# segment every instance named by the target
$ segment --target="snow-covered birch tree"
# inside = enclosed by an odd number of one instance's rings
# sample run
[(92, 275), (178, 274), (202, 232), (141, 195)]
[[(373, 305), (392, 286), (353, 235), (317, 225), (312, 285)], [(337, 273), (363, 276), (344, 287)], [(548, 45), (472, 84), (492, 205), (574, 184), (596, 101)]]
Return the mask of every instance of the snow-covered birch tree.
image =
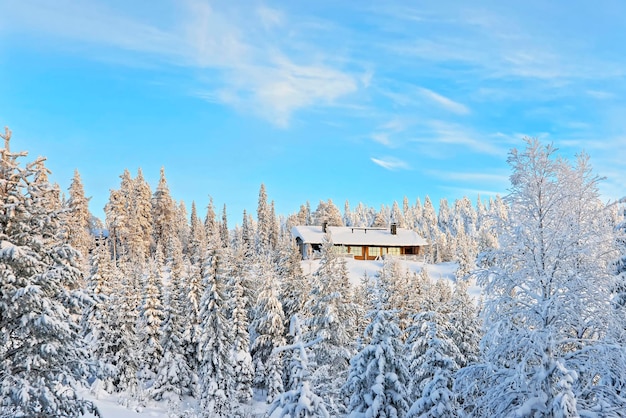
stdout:
[(463, 369), (457, 377), (457, 386), (466, 402), (467, 410), (474, 416), (542, 416), (575, 417), (580, 415), (620, 416), (626, 408), (625, 400), (620, 394), (623, 389), (624, 374), (614, 372), (625, 368), (623, 347), (616, 345), (607, 331), (611, 313), (609, 300), (613, 278), (610, 273), (610, 263), (615, 257), (612, 225), (606, 221), (605, 208), (599, 199), (598, 184), (600, 179), (592, 173), (587, 156), (579, 155), (574, 165), (556, 156), (553, 146), (543, 146), (537, 140), (527, 139), (525, 150), (511, 150), (508, 161), (512, 169), (510, 194), (508, 198), (510, 223), (500, 234), (500, 249), (489, 251), (482, 256), (490, 267), (478, 273), (479, 282), (484, 288), (486, 301), (483, 313), (486, 333), (481, 342), (484, 360), (480, 363)]

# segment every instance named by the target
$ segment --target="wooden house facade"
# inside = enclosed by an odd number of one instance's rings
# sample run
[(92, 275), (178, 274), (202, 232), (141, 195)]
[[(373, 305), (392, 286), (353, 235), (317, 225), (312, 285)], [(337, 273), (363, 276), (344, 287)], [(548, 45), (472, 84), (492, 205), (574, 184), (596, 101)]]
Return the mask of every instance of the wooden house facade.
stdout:
[(331, 241), (337, 254), (360, 260), (373, 260), (388, 256), (417, 256), (423, 253), (423, 247), (428, 245), (427, 241), (411, 229), (399, 228), (393, 223), (389, 228), (367, 227), (301, 226), (294, 226), (291, 232), (299, 248), (303, 259), (315, 258), (319, 253), (322, 245), (327, 239)]

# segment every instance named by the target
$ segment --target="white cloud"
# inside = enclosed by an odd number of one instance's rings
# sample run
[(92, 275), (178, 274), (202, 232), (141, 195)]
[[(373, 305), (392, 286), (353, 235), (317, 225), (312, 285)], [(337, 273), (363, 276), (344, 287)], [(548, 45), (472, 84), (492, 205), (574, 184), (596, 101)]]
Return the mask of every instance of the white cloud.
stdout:
[(371, 161), (377, 165), (388, 170), (394, 171), (397, 170), (406, 170), (411, 169), (407, 162), (392, 157), (388, 157), (374, 158), (372, 156)]
[(257, 8), (257, 13), (261, 19), (266, 29), (282, 25), (284, 19), (284, 15), (280, 10), (269, 7), (265, 5), (262, 5)]
[(420, 93), (424, 96), (450, 111), (457, 114), (464, 115), (469, 114), (470, 112), (469, 108), (466, 106), (453, 100), (426, 88), (419, 88)]
[[(147, 22), (131, 18), (94, 1), (74, 2), (63, 0), (54, 3), (38, 0), (28, 2), (15, 2), (5, 17), (10, 17), (16, 30), (28, 29), (76, 43), (85, 43), (94, 47), (81, 51), (96, 56), (100, 48), (116, 48), (121, 55), (128, 50), (135, 52), (128, 60), (136, 61), (140, 53), (147, 59), (157, 59), (175, 66), (190, 69), (196, 84), (191, 90), (199, 96), (260, 115), (278, 126), (287, 126), (293, 113), (301, 109), (319, 106), (332, 106), (335, 101), (357, 90), (360, 83), (369, 83), (367, 74), (363, 80), (362, 71), (351, 73), (342, 69), (316, 45), (301, 43), (290, 45), (284, 33), (297, 28), (297, 22), (293, 22), (279, 10), (265, 6), (250, 10), (233, 10), (223, 3), (218, 6), (199, 0), (180, 1), (181, 13), (174, 18), (175, 23), (166, 28)], [(269, 31), (280, 26), (282, 31)]]
[(496, 173), (474, 172), (460, 172), (437, 170), (428, 170), (426, 173), (439, 179), (461, 182), (474, 182), (504, 185), (508, 184), (509, 178), (509, 173)]
[(497, 156), (505, 156), (508, 149), (508, 145), (499, 143), (495, 141), (487, 135), (478, 134), (470, 127), (437, 120), (423, 122), (425, 131), (420, 136), (413, 138), (413, 142), (423, 143), (427, 143), (436, 147), (446, 145), (456, 145), (461, 146), (465, 149), (482, 154)]

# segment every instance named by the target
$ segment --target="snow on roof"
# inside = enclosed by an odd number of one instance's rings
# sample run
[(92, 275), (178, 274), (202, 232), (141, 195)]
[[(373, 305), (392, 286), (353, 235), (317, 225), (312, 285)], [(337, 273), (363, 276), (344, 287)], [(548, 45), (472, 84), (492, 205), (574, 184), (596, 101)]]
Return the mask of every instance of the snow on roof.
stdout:
[[(427, 241), (412, 230), (403, 228), (397, 228), (397, 232), (394, 236), (388, 228), (376, 228), (344, 227), (328, 226), (327, 230), (334, 245), (375, 246), (423, 246), (428, 245)], [(291, 231), (293, 237), (301, 239), (304, 243), (313, 244), (322, 244), (325, 236), (321, 226), (294, 226)]]

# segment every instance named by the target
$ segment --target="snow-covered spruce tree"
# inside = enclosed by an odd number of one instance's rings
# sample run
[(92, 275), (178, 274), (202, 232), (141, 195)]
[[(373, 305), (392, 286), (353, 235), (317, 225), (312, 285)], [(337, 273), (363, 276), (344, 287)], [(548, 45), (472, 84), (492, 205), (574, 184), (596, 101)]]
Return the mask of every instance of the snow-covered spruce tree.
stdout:
[[(275, 348), (285, 345), (284, 330), (284, 315), (281, 303), (278, 299), (278, 295), (276, 275), (274, 268), (268, 260), (261, 260), (258, 273), (263, 287), (258, 296), (255, 308), (255, 318), (251, 326), (256, 336), (253, 342), (251, 350), (256, 371), (255, 381), (259, 382), (263, 381), (263, 386), (267, 391), (267, 399), (268, 403), (273, 401), (274, 397), (283, 391), (282, 382), (282, 353), (272, 353)], [(264, 367), (257, 367), (260, 362)], [(264, 376), (260, 375), (264, 371)]]
[(230, 246), (230, 239), (229, 234), (227, 214), (226, 206), (224, 203), (222, 214), (222, 219), (219, 225), (221, 243), (223, 248)]
[(128, 253), (139, 260), (144, 261), (148, 259), (151, 254), (150, 250), (153, 245), (153, 233), (154, 221), (152, 215), (152, 192), (150, 186), (144, 177), (141, 169), (138, 169), (137, 175), (132, 181), (132, 194), (129, 201), (130, 205), (129, 209), (130, 213), (128, 228), (130, 232)]
[(319, 268), (314, 275), (309, 298), (306, 304), (308, 330), (305, 335), (308, 342), (321, 337), (321, 341), (312, 348), (312, 383), (315, 389), (322, 395), (330, 410), (334, 414), (342, 413), (345, 408), (345, 403), (341, 395), (341, 388), (347, 377), (350, 361), (355, 352), (357, 308), (353, 300), (352, 287), (349, 280), (345, 259), (337, 256), (328, 235), (322, 247), (322, 256)]
[(575, 165), (556, 157), (553, 146), (543, 146), (536, 140), (527, 139), (525, 151), (512, 150), (508, 159), (513, 171), (508, 199), (510, 226), (500, 232), (500, 249), (486, 253), (490, 267), (478, 274), (479, 284), (483, 285), (486, 298), (483, 314), (486, 332), (481, 342), (483, 359), (481, 363), (464, 368), (457, 375), (456, 386), (465, 403), (465, 409), (473, 416), (621, 416), (626, 408), (626, 402), (621, 395), (625, 377), (622, 372), (626, 367), (623, 348), (612, 341), (608, 332), (611, 312), (609, 297), (612, 280), (609, 267), (614, 255), (612, 229), (603, 213), (606, 209), (599, 200), (598, 187), (599, 178), (592, 174), (586, 155), (579, 156)]
[(415, 283), (410, 280), (411, 278), (407, 271), (402, 271), (400, 263), (396, 260), (392, 258), (386, 258), (383, 263), (383, 266), (376, 278), (381, 286), (385, 291), (387, 295), (387, 309), (397, 311), (398, 324), (403, 332), (412, 321), (412, 316), (419, 307), (419, 305), (414, 303), (413, 297), (417, 295), (422, 289), (414, 287)]
[(411, 378), (409, 386), (410, 396), (414, 401), (406, 417), (457, 417), (458, 406), (455, 395), (452, 391), (454, 381), (453, 374), (460, 368), (456, 360), (461, 356), (458, 349), (450, 337), (446, 316), (436, 311), (430, 311), (415, 315), (413, 324), (408, 331), (408, 337), (406, 342), (408, 367)]
[(112, 249), (114, 259), (118, 259), (120, 253), (127, 253), (129, 236), (129, 226), (131, 215), (131, 197), (133, 193), (132, 179), (129, 171), (126, 169), (120, 177), (121, 181), (120, 189), (116, 190), (111, 189), (109, 200), (105, 206), (106, 222)]
[(140, 335), (142, 340), (143, 364), (141, 376), (145, 380), (152, 380), (156, 375), (158, 367), (163, 355), (163, 348), (161, 344), (163, 333), (162, 327), (165, 316), (162, 287), (163, 289), (163, 283), (164, 265), (160, 256), (161, 252), (160, 248), (162, 244), (158, 244), (154, 259), (151, 262), (145, 280), (143, 291), (143, 297), (140, 321)]
[(209, 250), (203, 265), (204, 292), (201, 303), (198, 349), (200, 398), (200, 407), (205, 417), (233, 417), (235, 395), (234, 390), (234, 368), (232, 360), (232, 351), (233, 347), (231, 327), (225, 314), (227, 308), (224, 298), (224, 291), (225, 281), (219, 250)]
[(280, 298), (283, 309), (285, 320), (285, 329), (289, 329), (289, 325), (292, 317), (297, 314), (303, 315), (305, 303), (309, 296), (310, 288), (310, 280), (304, 276), (301, 266), (301, 256), (298, 247), (291, 243), (288, 245), (282, 245), (279, 249), (277, 256), (277, 272), (281, 287), (280, 290)]
[(478, 316), (477, 308), (469, 295), (467, 290), (468, 284), (466, 281), (457, 279), (449, 306), (448, 320), (450, 336), (458, 349), (460, 356), (456, 361), (461, 368), (478, 361), (480, 352), (479, 344), (482, 336), (481, 322)]
[(313, 222), (314, 225), (321, 225), (326, 222), (328, 226), (344, 226), (341, 212), (333, 202), (330, 198), (327, 202), (321, 201), (316, 209), (312, 214)]
[(48, 201), (52, 187), (45, 179), (47, 175), (43, 157), (22, 167), (18, 160), (25, 152), (14, 153), (10, 151), (11, 131), (5, 127), (5, 134), (1, 135), (5, 142), (0, 158), (0, 417), (80, 416), (90, 411), (99, 415), (93, 403), (80, 398), (75, 390), (86, 381), (88, 369), (86, 351), (80, 336), (80, 327), (77, 319), (88, 301), (87, 295), (77, 288), (82, 276), (77, 264), (79, 256), (77, 251), (62, 241), (58, 212), (49, 209), (60, 206)]
[(150, 391), (153, 398), (157, 400), (166, 399), (176, 402), (180, 400), (182, 396), (193, 395), (197, 378), (187, 362), (184, 336), (189, 326), (188, 320), (185, 316), (187, 301), (185, 283), (185, 268), (181, 245), (175, 237), (167, 246), (171, 249), (172, 257), (169, 263), (169, 280), (167, 284), (168, 300), (165, 309), (165, 318), (162, 329), (162, 338), (163, 356), (158, 365), (156, 377)]
[[(436, 243), (439, 232), (438, 221), (432, 202), (428, 196), (426, 196), (423, 208), (421, 220), (422, 222), (422, 231), (427, 241), (431, 243)], [(426, 258), (432, 262), (436, 260), (438, 256), (437, 253), (439, 250), (436, 245), (428, 245), (426, 251)]]
[(126, 393), (123, 403), (129, 406), (136, 401), (142, 401), (143, 392), (138, 380), (138, 373), (141, 367), (142, 360), (141, 356), (142, 350), (138, 330), (139, 314), (141, 299), (144, 265), (128, 258), (124, 253), (118, 263), (118, 273), (121, 282), (119, 290), (113, 292), (110, 299), (109, 310), (111, 317), (117, 325), (109, 337), (114, 344), (114, 364), (116, 368), (114, 383), (117, 391)]
[(205, 228), (197, 214), (195, 202), (192, 202), (192, 206), (190, 218), (190, 235), (187, 253), (186, 273), (184, 275), (186, 294), (185, 314), (189, 325), (183, 337), (187, 362), (193, 370), (197, 370), (197, 337), (196, 332), (198, 328), (199, 322), (200, 301), (203, 293), (202, 276), (202, 262), (207, 249), (207, 240)]
[[(246, 277), (242, 264), (237, 262), (242, 258), (235, 255), (229, 272), (231, 291), (230, 297), (232, 305), (232, 310), (231, 321), (233, 333), (233, 350), (232, 354), (235, 373), (234, 380), (234, 389), (240, 403), (248, 403), (253, 398), (252, 386), (254, 375), (254, 370), (250, 353), (250, 338), (248, 330), (249, 326), (248, 309), (248, 299), (246, 295), (245, 285)], [(242, 248), (236, 252), (242, 254), (243, 252)]]
[(109, 392), (115, 392), (114, 379), (116, 375), (115, 356), (117, 341), (113, 338), (118, 328), (117, 315), (112, 307), (115, 295), (120, 291), (116, 269), (111, 258), (108, 242), (104, 242), (94, 248), (90, 259), (91, 269), (87, 283), (88, 289), (93, 293), (94, 303), (85, 313), (84, 335), (87, 343), (91, 358), (95, 361), (95, 376), (100, 382), (99, 387)]
[(170, 257), (169, 249), (166, 244), (172, 240), (178, 233), (175, 222), (177, 209), (174, 201), (171, 196), (165, 175), (163, 166), (160, 172), (160, 179), (157, 187), (152, 197), (153, 240), (154, 249), (160, 249), (164, 253), (160, 256), (165, 259)]
[(328, 418), (329, 414), (321, 397), (315, 394), (311, 388), (310, 377), (308, 370), (308, 358), (306, 348), (320, 340), (312, 341), (306, 344), (302, 339), (302, 333), (298, 313), (292, 316), (290, 327), (290, 335), (293, 343), (287, 346), (280, 347), (275, 350), (280, 351), (285, 351), (292, 350), (292, 355), (289, 364), (289, 390), (276, 397), (269, 409), (266, 415), (271, 418), (281, 418), (285, 417), (294, 418), (304, 418), (323, 417)]
[(377, 308), (369, 312), (368, 316), (371, 320), (364, 333), (364, 347), (351, 359), (348, 379), (343, 389), (350, 398), (348, 413), (348, 418), (377, 417), (392, 417), (397, 418), (404, 417), (409, 408), (407, 388), (408, 380), (408, 371), (404, 361), (403, 352), (403, 345), (400, 338), (401, 332), (397, 324), (394, 312), (385, 309), (386, 301), (386, 294), (375, 284), (375, 295)]
[(257, 253), (263, 253), (271, 249), (271, 233), (272, 225), (270, 208), (268, 204), (266, 190), (264, 184), (261, 184), (259, 192), (257, 211), (257, 232), (255, 242), (255, 248)]
[(91, 217), (88, 206), (90, 198), (86, 198), (82, 181), (79, 172), (75, 170), (73, 179), (69, 188), (69, 198), (65, 204), (66, 212), (63, 216), (63, 227), (68, 238), (69, 244), (80, 252), (82, 264), (87, 268), (89, 257), (89, 251), (93, 244), (93, 240), (90, 229)]

